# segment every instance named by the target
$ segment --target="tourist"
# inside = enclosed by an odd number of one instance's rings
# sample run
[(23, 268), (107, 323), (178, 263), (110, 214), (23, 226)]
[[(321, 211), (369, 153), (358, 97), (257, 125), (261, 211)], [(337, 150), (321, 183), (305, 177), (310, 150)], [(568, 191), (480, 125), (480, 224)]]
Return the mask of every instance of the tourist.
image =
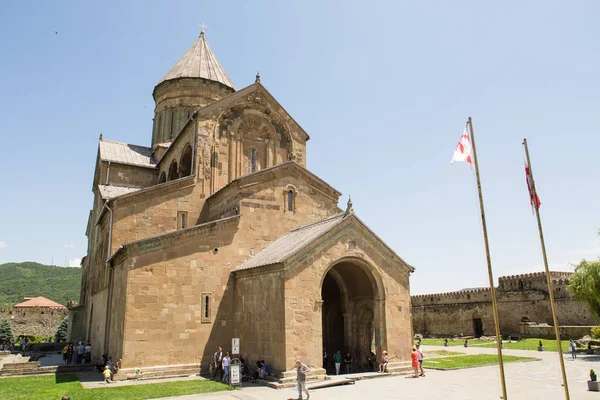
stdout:
[(73, 343), (71, 343), (69, 347), (70, 347), (70, 356), (71, 356), (69, 364), (76, 364), (77, 362), (77, 346)]
[(369, 372), (375, 372), (377, 367), (376, 358), (376, 357), (375, 353), (371, 351), (367, 358), (367, 361)]
[(382, 373), (387, 372), (387, 366), (389, 361), (389, 357), (388, 356), (387, 351), (384, 350), (382, 354), (382, 361), (379, 365), (379, 372)]
[(85, 346), (83, 341), (81, 341), (77, 347), (77, 364), (82, 364), (83, 360), (84, 360)]
[(540, 340), (539, 342), (538, 351), (544, 351), (544, 349), (542, 341)]
[(256, 365), (257, 376), (259, 379), (263, 379), (264, 377), (264, 373), (265, 371), (263, 367), (263, 363), (261, 360), (257, 360)]
[(425, 376), (423, 366), (422, 367), (424, 357), (420, 344), (417, 344), (416, 347), (417, 352), (418, 356), (418, 360), (420, 372), (420, 376)]
[(327, 369), (328, 365), (328, 355), (326, 350), (324, 347), (323, 352), (323, 368), (326, 369)]
[(351, 372), (352, 361), (352, 357), (350, 353), (348, 351), (345, 356), (343, 362), (344, 362), (346, 374), (350, 374)]
[(449, 345), (448, 339), (447, 337), (444, 341), (444, 347), (448, 347)]
[(219, 373), (221, 379), (223, 377), (222, 366), (223, 355), (221, 346), (217, 348), (219, 349), (214, 353), (213, 364), (214, 369), (213, 370), (213, 377), (212, 375), (213, 380), (217, 378), (216, 377), (217, 373)]
[(86, 364), (87, 364), (91, 363), (91, 350), (92, 350), (90, 342), (88, 341), (84, 349), (84, 359)]
[(68, 364), (69, 354), (69, 345), (67, 344), (66, 343), (61, 352), (63, 357), (63, 365), (67, 365)]
[(569, 343), (569, 349), (571, 353), (573, 361), (574, 360), (576, 359), (576, 346), (575, 342), (571, 339)]
[(262, 369), (263, 373), (263, 380), (265, 376), (269, 376), (270, 373), (270, 369), (266, 362), (263, 360), (261, 360)]
[(226, 351), (225, 356), (223, 359), (223, 365), (224, 371), (223, 382), (228, 383), (229, 383), (230, 375), (230, 370), (231, 358), (228, 351), (227, 353)]
[(335, 367), (336, 375), (339, 375), (340, 368), (341, 364), (341, 353), (339, 349), (334, 355), (334, 363)]
[(296, 360), (297, 376), (297, 386), (299, 394), (298, 400), (302, 400), (303, 392), (306, 393), (307, 399), (309, 399), (310, 395), (306, 387), (306, 375), (311, 369), (308, 367), (299, 360)]
[(419, 370), (419, 366), (418, 355), (416, 347), (414, 347), (413, 346), (411, 355), (412, 367), (414, 371), (414, 378), (418, 378), (419, 376), (418, 374)]
[(105, 381), (105, 383), (109, 384), (110, 383), (111, 375), (111, 371), (108, 364), (105, 367), (103, 374)]
[(468, 346), (468, 339), (465, 339), (464, 346), (466, 349)]

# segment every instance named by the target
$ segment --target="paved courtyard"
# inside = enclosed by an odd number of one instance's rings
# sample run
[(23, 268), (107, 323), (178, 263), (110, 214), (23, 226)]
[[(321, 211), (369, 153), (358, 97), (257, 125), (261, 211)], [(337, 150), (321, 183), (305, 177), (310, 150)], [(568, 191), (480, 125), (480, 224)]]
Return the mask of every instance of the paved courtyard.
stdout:
[[(432, 400), (470, 400), (499, 399), (501, 394), (498, 366), (488, 366), (451, 371), (428, 370), (425, 378), (392, 377), (362, 380), (353, 385), (348, 385), (310, 391), (312, 400), (322, 399), (333, 400), (375, 399)], [(541, 361), (511, 363), (505, 365), (507, 385), (507, 400), (560, 400), (565, 398), (557, 353), (551, 352), (544, 352), (513, 350), (504, 350), (504, 354), (537, 357)], [(564, 355), (570, 393), (570, 399), (575, 400), (600, 399), (600, 392), (587, 392), (587, 383), (590, 368), (600, 370), (600, 356), (580, 356), (573, 362), (570, 355)], [(249, 387), (235, 392), (183, 396), (168, 398), (170, 400), (190, 400), (203, 399), (218, 400), (293, 399), (297, 398), (297, 391), (292, 389), (277, 390), (264, 387)], [(452, 350), (461, 351), (471, 354), (495, 354), (496, 349), (472, 348), (452, 348)], [(428, 350), (439, 350), (445, 348), (434, 346), (424, 346), (425, 356)]]

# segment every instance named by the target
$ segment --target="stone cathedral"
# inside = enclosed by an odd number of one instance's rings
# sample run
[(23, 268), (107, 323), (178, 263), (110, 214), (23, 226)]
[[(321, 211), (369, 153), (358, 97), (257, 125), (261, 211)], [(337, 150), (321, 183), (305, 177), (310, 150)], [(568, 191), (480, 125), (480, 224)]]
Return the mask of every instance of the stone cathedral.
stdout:
[(259, 81), (237, 91), (202, 34), (152, 91), (156, 106), (150, 147), (128, 144), (100, 137), (92, 187), (94, 198), (87, 225), (88, 251), (82, 262), (83, 274), (79, 304), (71, 307), (70, 340), (91, 340), (94, 358), (106, 352), (114, 360), (122, 359), (121, 379), (135, 373), (158, 374), (167, 371), (206, 371), (218, 346), (231, 351), (231, 338), (240, 338), (240, 350), (250, 366), (258, 359), (266, 360), (276, 377), (293, 368), (297, 357), (323, 373), (323, 350), (351, 352), (358, 370), (371, 350), (379, 357), (384, 349), (393, 357), (390, 369), (401, 368), (410, 357), (412, 333), (409, 275), (414, 270), (356, 216), (350, 202), (340, 210), (338, 203), (341, 193), (306, 168), (306, 144), (310, 136)]

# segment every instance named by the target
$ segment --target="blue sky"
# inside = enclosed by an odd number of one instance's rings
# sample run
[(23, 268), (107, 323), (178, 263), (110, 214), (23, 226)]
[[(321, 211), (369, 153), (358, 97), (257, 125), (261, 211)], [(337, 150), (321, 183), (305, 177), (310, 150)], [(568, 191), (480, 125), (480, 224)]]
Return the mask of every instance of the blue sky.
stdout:
[(48, 2), (21, 1), (4, 3), (0, 21), (1, 139), (0, 262), (30, 260), (65, 265), (86, 255), (85, 227), (92, 200), (91, 186), (99, 132), (109, 139), (144, 145), (150, 144), (153, 112), (152, 89), (197, 37), (200, 23), (205, 22), (207, 40), (238, 89), (253, 83), (258, 69), (264, 84), (312, 137), (308, 145), (308, 168), (344, 194), (339, 206), (344, 207), (350, 193), (358, 216), (417, 270), (410, 279), (412, 293), (430, 293), (487, 285), (487, 273), (474, 177), (466, 164), (448, 165), (468, 115), (474, 122), (495, 277), (543, 270), (535, 220), (530, 210), (523, 168), (522, 138), (527, 137), (540, 198), (550, 266), (554, 270), (572, 270), (571, 263), (600, 256), (599, 164), (600, 136), (600, 73), (600, 5), (594, 1), (482, 2), (319, 1), (287, 2), (204, 1)]

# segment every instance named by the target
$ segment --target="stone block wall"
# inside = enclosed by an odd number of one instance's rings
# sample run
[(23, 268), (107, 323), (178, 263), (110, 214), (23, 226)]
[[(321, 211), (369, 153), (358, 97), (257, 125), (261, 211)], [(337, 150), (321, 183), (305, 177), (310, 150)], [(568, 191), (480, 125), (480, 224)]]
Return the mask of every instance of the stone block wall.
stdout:
[(24, 335), (47, 336), (54, 336), (61, 322), (68, 314), (67, 310), (48, 309), (36, 308), (29, 309), (7, 308), (0, 308), (0, 320), (7, 320), (11, 327), (14, 336)]
[[(482, 319), (484, 335), (495, 335), (491, 300), (489, 288), (446, 293), (411, 296), (415, 332), (435, 336), (474, 335), (473, 319), (478, 318)], [(551, 309), (546, 280), (544, 272), (501, 277), (496, 291), (500, 329), (503, 335), (521, 335), (523, 322), (532, 322), (553, 324)], [(599, 320), (593, 316), (584, 304), (575, 301), (568, 296), (566, 289), (571, 273), (565, 272), (551, 272), (557, 317), (560, 325), (569, 326), (599, 324)]]

